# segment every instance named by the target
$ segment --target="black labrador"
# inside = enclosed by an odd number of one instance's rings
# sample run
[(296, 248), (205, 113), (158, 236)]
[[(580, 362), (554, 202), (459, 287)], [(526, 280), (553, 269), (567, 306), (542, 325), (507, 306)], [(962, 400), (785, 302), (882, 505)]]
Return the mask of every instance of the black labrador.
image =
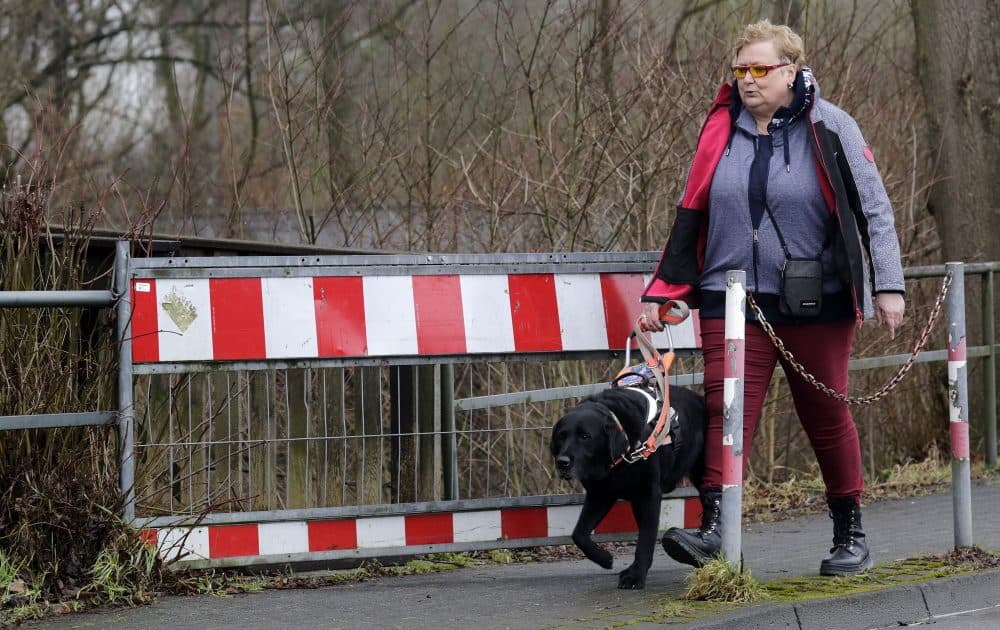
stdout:
[(647, 425), (649, 397), (631, 388), (612, 388), (591, 396), (569, 411), (555, 424), (550, 445), (559, 476), (564, 479), (579, 479), (586, 491), (585, 501), (572, 535), (573, 541), (589, 559), (606, 569), (613, 567), (612, 555), (593, 540), (592, 533), (619, 498), (629, 501), (639, 529), (634, 562), (619, 573), (618, 589), (643, 589), (651, 563), (658, 529), (662, 495), (673, 490), (686, 474), (696, 486), (702, 476), (706, 419), (706, 407), (703, 397), (687, 389), (670, 386), (670, 405), (676, 412), (676, 421), (671, 424), (674, 443), (661, 446), (648, 458), (632, 463), (618, 460), (630, 447), (650, 432)]

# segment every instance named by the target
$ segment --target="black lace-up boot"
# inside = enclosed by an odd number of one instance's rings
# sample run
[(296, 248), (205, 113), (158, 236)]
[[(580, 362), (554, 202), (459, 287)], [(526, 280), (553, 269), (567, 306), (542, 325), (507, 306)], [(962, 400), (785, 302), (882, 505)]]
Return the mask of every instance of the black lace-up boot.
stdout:
[(827, 499), (834, 525), (833, 546), (830, 550), (830, 555), (821, 561), (820, 574), (826, 576), (837, 576), (857, 574), (870, 568), (873, 563), (867, 544), (861, 521), (861, 512), (855, 497), (840, 497)]
[(720, 554), (722, 541), (720, 528), (721, 510), (721, 491), (706, 491), (701, 493), (700, 498), (703, 510), (701, 525), (697, 530), (685, 530), (678, 528), (672, 528), (666, 532), (662, 540), (663, 548), (671, 558), (681, 563), (699, 567)]

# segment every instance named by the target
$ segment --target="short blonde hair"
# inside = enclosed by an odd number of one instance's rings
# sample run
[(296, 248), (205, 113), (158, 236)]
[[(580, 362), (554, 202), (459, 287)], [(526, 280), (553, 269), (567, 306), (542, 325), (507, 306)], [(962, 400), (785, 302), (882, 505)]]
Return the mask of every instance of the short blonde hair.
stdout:
[(763, 41), (772, 41), (779, 55), (783, 57), (782, 61), (792, 63), (800, 67), (805, 63), (804, 48), (802, 38), (789, 27), (785, 25), (775, 25), (766, 19), (745, 26), (733, 45), (733, 58), (734, 62), (741, 49), (748, 44)]

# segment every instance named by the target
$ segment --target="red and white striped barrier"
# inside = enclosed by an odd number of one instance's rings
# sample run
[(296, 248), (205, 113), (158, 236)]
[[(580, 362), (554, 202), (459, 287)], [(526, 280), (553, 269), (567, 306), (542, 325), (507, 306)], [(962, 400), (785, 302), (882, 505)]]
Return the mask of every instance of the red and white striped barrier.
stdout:
[[(133, 279), (132, 284), (133, 315), (131, 332), (134, 363), (348, 357), (489, 354), (607, 350), (622, 349), (640, 309), (639, 298), (650, 276), (624, 273), (540, 274), (211, 278), (197, 279)], [(700, 348), (697, 313), (671, 331), (676, 348)], [(660, 347), (667, 347), (666, 333), (655, 334), (652, 341)]]
[[(280, 562), (291, 556), (308, 553), (324, 559), (374, 557), (391, 549), (398, 553), (412, 553), (479, 548), (485, 543), (504, 541), (509, 547), (511, 542), (524, 541), (526, 545), (554, 544), (570, 537), (580, 512), (581, 505), (518, 507), (471, 511), (315, 520), (157, 528), (141, 530), (145, 539), (158, 547), (163, 558), (203, 566), (210, 566), (232, 558), (255, 559), (245, 564)], [(664, 499), (661, 504), (660, 529), (665, 530), (671, 527), (695, 527), (700, 523), (701, 509), (698, 497)], [(638, 530), (628, 503), (619, 502), (595, 530), (595, 534), (630, 534)]]

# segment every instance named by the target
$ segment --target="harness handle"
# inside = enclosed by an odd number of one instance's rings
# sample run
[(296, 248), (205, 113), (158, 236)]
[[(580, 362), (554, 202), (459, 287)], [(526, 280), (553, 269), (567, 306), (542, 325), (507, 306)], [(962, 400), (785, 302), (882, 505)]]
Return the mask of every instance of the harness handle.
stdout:
[(687, 319), (690, 313), (690, 309), (686, 302), (679, 300), (669, 300), (660, 306), (659, 311), (659, 318), (661, 322), (670, 325), (678, 325)]
[[(637, 342), (640, 351), (648, 367), (650, 367), (656, 379), (660, 393), (667, 391), (665, 385), (664, 371), (661, 365), (662, 357), (647, 335), (640, 321), (637, 319), (630, 337), (634, 337)], [(672, 350), (668, 354), (672, 357)]]
[[(690, 314), (690, 308), (686, 302), (679, 300), (669, 300), (660, 305), (658, 312), (658, 316), (661, 322), (668, 325), (663, 329), (667, 336), (669, 351), (674, 352), (673, 341), (669, 326), (678, 325), (687, 319)], [(626, 341), (625, 348), (625, 367), (631, 364), (631, 342), (633, 338), (645, 340), (646, 329), (642, 324), (641, 316), (636, 322), (633, 330)], [(654, 365), (648, 361), (651, 356), (656, 356), (656, 351), (651, 343), (646, 343), (643, 355), (649, 365)], [(643, 348), (643, 342), (639, 341), (640, 350)]]
[[(668, 384), (666, 378), (675, 358), (672, 339), (668, 334), (670, 341), (670, 351), (661, 355), (648, 336), (641, 323), (641, 317), (636, 322), (625, 347), (629, 348), (631, 344), (631, 336), (635, 338), (646, 363), (656, 379), (657, 391), (661, 409), (656, 423), (651, 433), (637, 450), (625, 453), (618, 459), (629, 463), (648, 458), (660, 445), (669, 441), (669, 414), (670, 408)], [(683, 310), (679, 309), (673, 315), (678, 323), (686, 319), (688, 312), (685, 304)]]
[[(689, 317), (691, 311), (685, 302), (678, 300), (671, 300), (664, 303), (659, 307), (658, 314), (660, 321), (667, 325), (666, 329), (670, 351), (661, 355), (649, 337), (640, 317), (636, 321), (625, 346), (625, 366), (612, 382), (614, 386), (621, 378), (632, 375), (628, 370), (630, 363), (631, 342), (634, 337), (646, 363), (655, 377), (660, 411), (657, 421), (652, 431), (639, 447), (634, 450), (627, 444), (626, 449), (609, 467), (613, 468), (623, 461), (630, 464), (649, 457), (660, 446), (670, 441), (669, 428), (670, 405), (668, 384), (666, 377), (675, 359), (674, 346), (669, 326), (678, 325)], [(618, 426), (624, 432), (619, 421)]]

